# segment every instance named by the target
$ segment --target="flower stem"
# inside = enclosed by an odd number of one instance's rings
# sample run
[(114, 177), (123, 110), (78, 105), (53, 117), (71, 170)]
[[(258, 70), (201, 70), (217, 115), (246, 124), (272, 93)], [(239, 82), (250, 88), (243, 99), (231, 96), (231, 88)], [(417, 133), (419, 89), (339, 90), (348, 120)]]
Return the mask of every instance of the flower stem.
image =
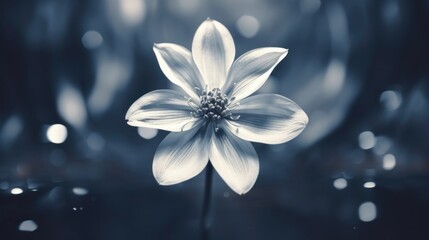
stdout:
[(201, 239), (204, 240), (208, 240), (209, 238), (209, 231), (211, 227), (211, 195), (213, 168), (213, 167), (210, 162), (207, 165), (206, 170), (206, 174), (204, 192), (202, 209), (201, 224)]

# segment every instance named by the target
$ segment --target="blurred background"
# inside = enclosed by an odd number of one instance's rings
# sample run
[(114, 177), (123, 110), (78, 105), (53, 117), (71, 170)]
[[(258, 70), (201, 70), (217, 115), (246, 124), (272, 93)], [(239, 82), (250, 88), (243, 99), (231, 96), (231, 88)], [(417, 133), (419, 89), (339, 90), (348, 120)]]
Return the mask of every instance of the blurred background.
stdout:
[(310, 117), (309, 125), (299, 137), (285, 144), (273, 145), (254, 144), (259, 156), (261, 168), (257, 182), (248, 194), (240, 196), (231, 191), (218, 175), (214, 174), (212, 229), (210, 235), (215, 239), (427, 239), (429, 222), (429, 111), (429, 63), (429, 0), (423, 0), (235, 0), (49, 0), (27, 1), (3, 0), (0, 4), (0, 239), (198, 239), (204, 180), (204, 173), (181, 184), (167, 187), (158, 185), (152, 174), (151, 165), (156, 148), (167, 133), (162, 131), (130, 127), (123, 121), (127, 109), (138, 97), (152, 90), (173, 87), (160, 70), (152, 50), (153, 42), (172, 42), (190, 48), (195, 29), (208, 17), (222, 22), (230, 31), (235, 41), (238, 56), (251, 49), (268, 46), (289, 48), (289, 54), (278, 66), (260, 92), (274, 92), (294, 100)]

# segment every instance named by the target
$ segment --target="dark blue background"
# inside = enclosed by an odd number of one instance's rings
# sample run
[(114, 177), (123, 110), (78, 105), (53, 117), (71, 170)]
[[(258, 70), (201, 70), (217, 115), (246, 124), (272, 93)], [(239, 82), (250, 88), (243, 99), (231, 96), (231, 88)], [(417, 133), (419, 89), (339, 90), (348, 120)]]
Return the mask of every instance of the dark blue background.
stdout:
[[(127, 126), (124, 120), (126, 110), (140, 96), (152, 90), (172, 87), (159, 68), (152, 50), (153, 42), (174, 42), (190, 48), (194, 32), (207, 17), (220, 21), (230, 30), (235, 42), (238, 56), (253, 48), (271, 46), (289, 48), (289, 54), (278, 66), (261, 91), (278, 93), (293, 99), (309, 115), (310, 123), (300, 136), (288, 143), (274, 146), (254, 144), (259, 156), (261, 168), (257, 182), (249, 193), (240, 197), (230, 190), (218, 175), (214, 176), (212, 229), (210, 235), (215, 239), (428, 239), (429, 207), (428, 110), (429, 0), (362, 0), (358, 1), (324, 0), (253, 0), (249, 1), (145, 0), (141, 1), (61, 0), (19, 1), (1, 1), (0, 29), (0, 239), (198, 239), (204, 180), (204, 173), (186, 182), (169, 187), (159, 186), (153, 177), (151, 167), (154, 151), (167, 132), (160, 132), (151, 141), (140, 137), (136, 128)], [(63, 144), (52, 144), (46, 137), (47, 128), (53, 124), (63, 124), (68, 130), (67, 138)], [(376, 217), (368, 222), (363, 222), (358, 209), (364, 202), (372, 202), (376, 208)], [(18, 227), (25, 220), (32, 220), (38, 226), (34, 232), (22, 231)], [(396, 158), (396, 165), (390, 170), (382, 165), (387, 153)], [(341, 190), (335, 188), (333, 182), (339, 178), (347, 180), (347, 187)], [(88, 192), (80, 196), (72, 191), (78, 186)], [(375, 182), (375, 188), (363, 188), (364, 182)], [(13, 188), (22, 188), (23, 194), (11, 194)]]

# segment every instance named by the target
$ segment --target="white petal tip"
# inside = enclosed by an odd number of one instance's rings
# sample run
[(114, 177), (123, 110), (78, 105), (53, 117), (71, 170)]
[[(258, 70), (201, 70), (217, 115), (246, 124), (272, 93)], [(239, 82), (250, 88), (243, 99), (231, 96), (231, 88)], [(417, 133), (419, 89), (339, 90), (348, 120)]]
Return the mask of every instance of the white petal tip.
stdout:
[(127, 120), (127, 124), (130, 126), (137, 127), (136, 123), (134, 122), (136, 121), (132, 121), (128, 119), (125, 120)]
[(249, 191), (244, 191), (240, 192), (237, 192), (237, 194), (241, 196), (247, 193)]
[(283, 52), (280, 58), (281, 59), (285, 58), (288, 54), (289, 49), (288, 51), (288, 49), (281, 48), (281, 52)]
[(129, 111), (128, 111), (125, 116), (125, 120), (128, 120), (126, 121), (130, 120), (130, 116), (133, 114)]
[(128, 119), (127, 124), (130, 126), (136, 127), (140, 127), (153, 128), (149, 126), (148, 125), (141, 121), (136, 120), (132, 120)]
[(278, 61), (280, 61), (286, 57), (288, 53), (288, 49), (283, 48), (279, 47), (273, 47), (275, 53), (276, 52), (280, 54), (279, 58), (278, 56)]
[(309, 120), (309, 119), (306, 113), (302, 110), (300, 112), (299, 110), (296, 114), (297, 118), (301, 120), (301, 121), (304, 126), (304, 127), (308, 124)]
[(153, 46), (153, 50), (156, 54), (157, 50), (158, 52), (160, 47), (158, 46), (161, 44), (157, 43), (154, 43)]
[(154, 175), (155, 180), (156, 180), (159, 185), (164, 186), (172, 185), (175, 183), (171, 183), (173, 182), (167, 180), (167, 178), (160, 173), (158, 173), (154, 171), (153, 173)]
[(157, 182), (160, 186), (168, 186), (177, 184), (182, 182), (188, 180), (188, 178), (182, 179), (177, 179), (169, 177), (164, 174), (155, 174), (154, 172), (154, 177)]
[(240, 194), (240, 196), (245, 194), (249, 192), (252, 187), (248, 188), (249, 187), (242, 189), (231, 189), (238, 194), (239, 196)]
[(166, 182), (156, 179), (156, 180), (160, 186), (168, 186), (173, 184)]

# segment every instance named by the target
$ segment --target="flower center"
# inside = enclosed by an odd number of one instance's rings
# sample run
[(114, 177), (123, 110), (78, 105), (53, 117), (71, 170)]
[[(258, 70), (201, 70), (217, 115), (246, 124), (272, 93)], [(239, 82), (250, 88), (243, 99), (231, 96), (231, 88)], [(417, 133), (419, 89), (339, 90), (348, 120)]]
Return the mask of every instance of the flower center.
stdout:
[(196, 115), (205, 119), (217, 121), (224, 117), (228, 116), (230, 114), (230, 110), (228, 108), (229, 102), (228, 97), (224, 94), (222, 92), (219, 88), (215, 88), (210, 91), (203, 90), (200, 96), (200, 105), (196, 111)]
[(240, 116), (234, 116), (231, 111), (239, 107), (239, 103), (230, 104), (236, 98), (232, 97), (230, 100), (227, 95), (223, 93), (220, 88), (215, 88), (210, 91), (206, 90), (201, 90), (196, 88), (199, 94), (199, 104), (195, 104), (191, 99), (188, 99), (189, 104), (195, 111), (191, 113), (193, 117), (198, 118), (203, 118), (209, 121), (214, 121), (216, 129), (217, 127), (217, 123), (224, 118), (232, 120), (238, 120)]

